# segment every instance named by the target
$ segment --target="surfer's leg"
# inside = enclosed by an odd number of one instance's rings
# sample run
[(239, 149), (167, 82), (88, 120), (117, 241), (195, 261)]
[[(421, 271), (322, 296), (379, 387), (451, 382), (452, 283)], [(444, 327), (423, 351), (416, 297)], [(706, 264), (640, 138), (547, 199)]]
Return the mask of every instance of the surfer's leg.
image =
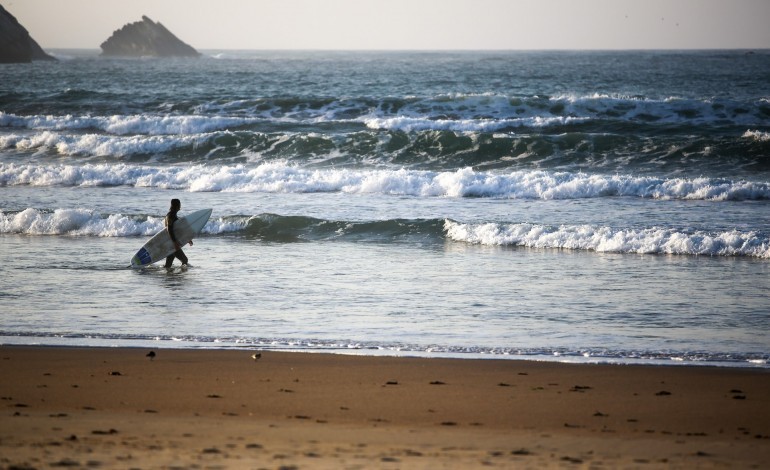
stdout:
[(180, 249), (175, 252), (175, 256), (181, 261), (183, 265), (186, 265), (188, 263), (188, 259), (182, 250)]
[(171, 267), (175, 257), (175, 254), (172, 254), (166, 257), (165, 265), (165, 268), (169, 268)]

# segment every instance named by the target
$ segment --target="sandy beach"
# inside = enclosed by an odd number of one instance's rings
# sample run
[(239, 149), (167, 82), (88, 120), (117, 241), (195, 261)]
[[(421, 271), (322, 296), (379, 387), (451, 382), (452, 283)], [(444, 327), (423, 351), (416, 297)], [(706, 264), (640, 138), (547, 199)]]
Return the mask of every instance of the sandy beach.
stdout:
[(0, 468), (389, 468), (473, 468), (487, 466), (502, 468), (762, 468), (770, 459), (770, 370), (733, 368), (583, 365), (522, 361), (397, 358), (265, 351), (255, 361), (246, 350), (155, 350), (123, 348), (65, 348), (0, 346), (0, 400), (3, 414), (0, 424)]

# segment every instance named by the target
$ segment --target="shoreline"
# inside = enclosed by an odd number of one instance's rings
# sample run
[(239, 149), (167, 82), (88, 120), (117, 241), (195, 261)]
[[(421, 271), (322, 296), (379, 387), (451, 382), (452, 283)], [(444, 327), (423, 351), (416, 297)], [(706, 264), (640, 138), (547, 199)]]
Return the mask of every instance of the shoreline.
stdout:
[[(117, 342), (113, 339), (105, 340), (102, 345), (92, 339), (90, 344), (82, 344), (82, 338), (74, 338), (73, 344), (68, 344), (59, 338), (53, 343), (38, 342), (30, 343), (22, 341), (28, 339), (40, 340), (40, 337), (21, 337), (5, 336), (0, 338), (0, 347), (72, 348), (105, 349), (143, 349), (205, 351), (266, 351), (278, 353), (321, 354), (379, 358), (383, 357), (420, 359), (483, 360), (519, 361), (582, 365), (644, 366), (661, 367), (709, 367), (733, 369), (762, 370), (770, 371), (770, 363), (765, 359), (717, 360), (697, 360), (680, 358), (674, 354), (666, 355), (667, 359), (662, 358), (616, 357), (567, 353), (544, 353), (518, 354), (483, 352), (425, 351), (413, 349), (396, 350), (384, 347), (302, 347), (276, 346), (265, 344), (235, 343), (190, 343), (183, 347), (171, 340), (128, 340)], [(9, 341), (20, 338), (19, 342)]]
[(501, 359), (451, 359), (266, 351), (255, 361), (252, 350), (188, 349), (154, 349), (155, 357), (148, 357), (149, 348), (122, 348), (0, 345), (0, 374), (7, 379), (0, 386), (4, 417), (0, 422), (0, 469), (16, 466), (163, 467), (217, 466), (227, 468), (463, 468), (485, 466), (538, 468), (572, 466), (670, 468), (726, 466), (757, 469), (770, 460), (770, 372), (766, 368), (687, 366), (581, 364)]

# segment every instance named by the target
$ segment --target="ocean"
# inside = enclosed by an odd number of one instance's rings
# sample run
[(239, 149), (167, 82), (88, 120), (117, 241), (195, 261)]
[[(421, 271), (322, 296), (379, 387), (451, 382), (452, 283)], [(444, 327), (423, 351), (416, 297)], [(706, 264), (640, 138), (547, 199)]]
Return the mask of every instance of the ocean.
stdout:
[[(0, 66), (0, 344), (270, 349), (357, 354), (770, 368), (770, 51), (437, 52), (205, 51), (201, 59), (106, 59), (89, 50), (53, 50), (59, 62)], [(171, 198), (182, 200), (181, 214), (212, 207), (213, 215), (193, 246), (184, 247), (192, 267), (130, 269), (130, 259), (146, 240), (161, 229)]]

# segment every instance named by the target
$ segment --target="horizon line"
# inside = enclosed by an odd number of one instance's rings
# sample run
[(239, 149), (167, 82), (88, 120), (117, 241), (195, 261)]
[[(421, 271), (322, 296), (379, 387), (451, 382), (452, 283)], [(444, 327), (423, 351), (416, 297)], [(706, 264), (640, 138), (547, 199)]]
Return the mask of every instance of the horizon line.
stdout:
[[(454, 49), (450, 48), (442, 49), (419, 48), (409, 49), (381, 49), (373, 48), (369, 49), (319, 48), (196, 48), (197, 51), (261, 52), (648, 52), (661, 51), (665, 52), (678, 51), (770, 51), (770, 45), (761, 47), (670, 47), (656, 48), (518, 48), (482, 48)], [(66, 50), (101, 51), (101, 47), (43, 47), (44, 50)]]

